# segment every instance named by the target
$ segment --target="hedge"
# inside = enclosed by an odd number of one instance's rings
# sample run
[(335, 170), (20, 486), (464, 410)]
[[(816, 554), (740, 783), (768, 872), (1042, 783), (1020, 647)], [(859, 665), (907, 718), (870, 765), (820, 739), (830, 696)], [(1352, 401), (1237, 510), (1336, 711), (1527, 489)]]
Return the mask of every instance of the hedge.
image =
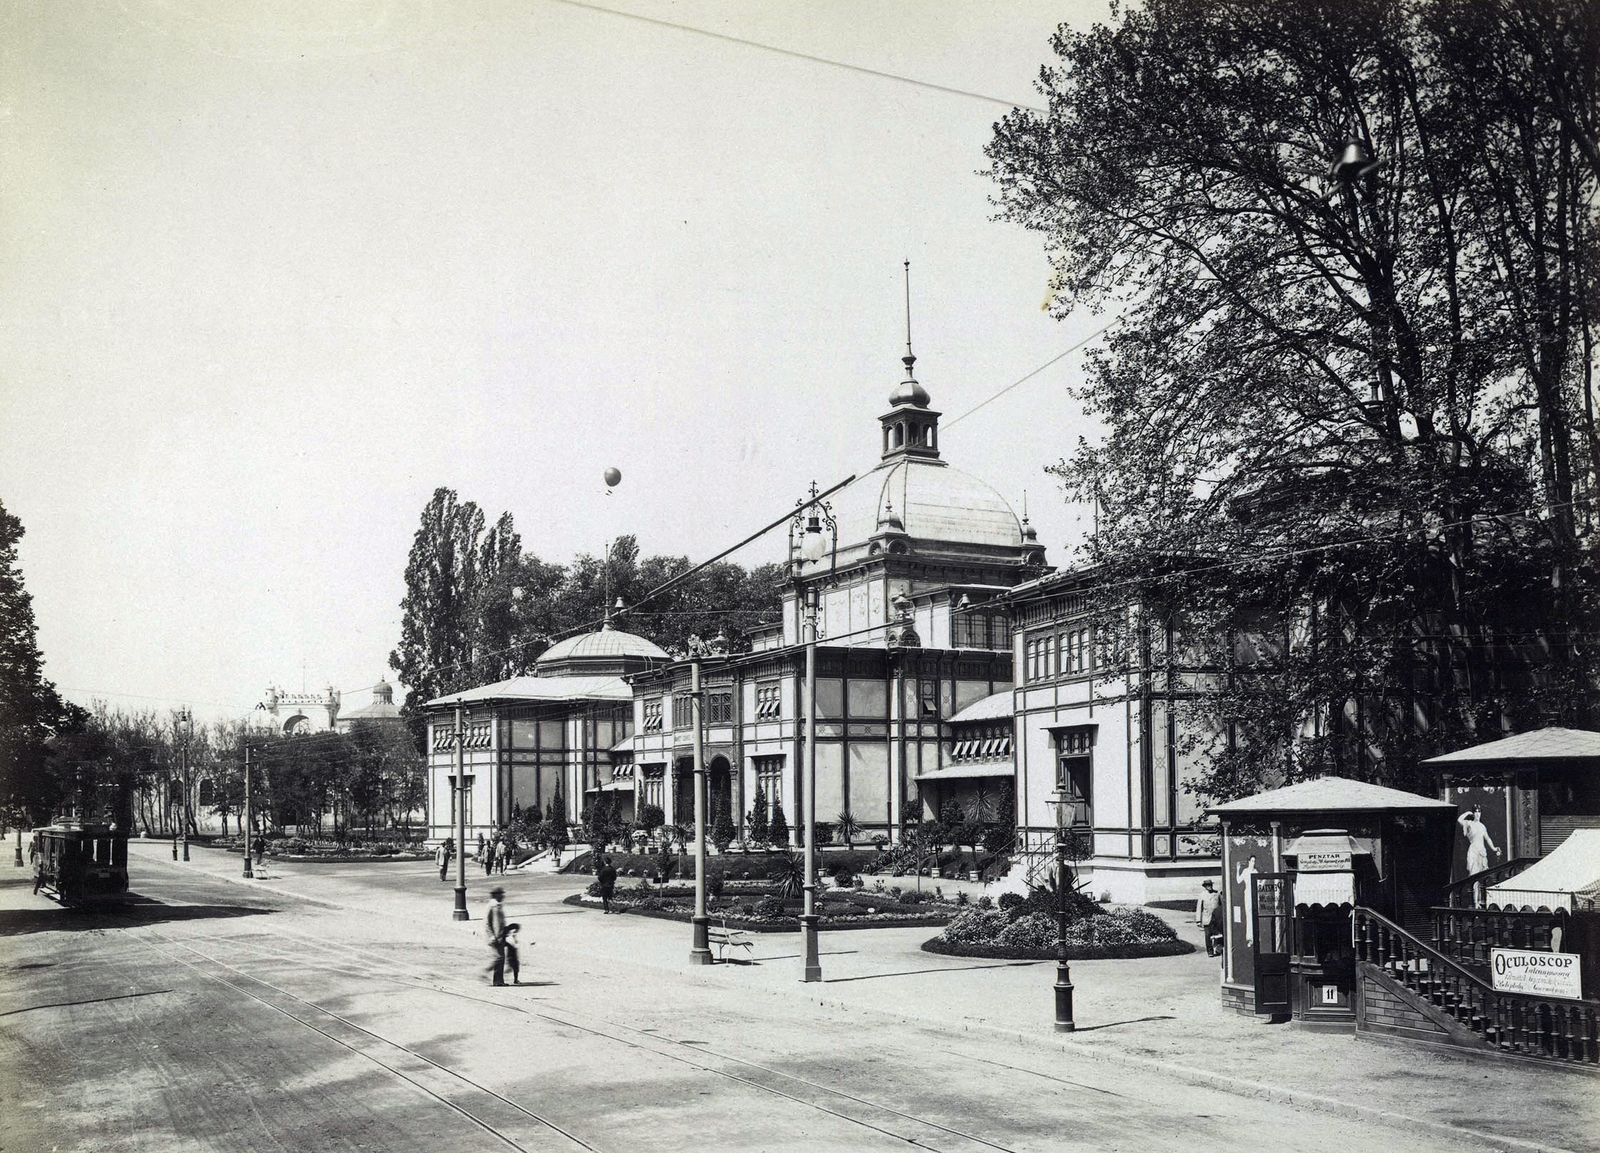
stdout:
[[(911, 915), (890, 918), (881, 913), (872, 918), (867, 916), (838, 919), (822, 917), (819, 923), (819, 930), (830, 932), (878, 928), (943, 927), (950, 918), (946, 915)], [(720, 910), (709, 914), (713, 919), (726, 922), (729, 926), (745, 931), (764, 933), (798, 932), (801, 927), (797, 918), (786, 918), (781, 921), (754, 921)], [(664, 909), (646, 909), (634, 907), (616, 910), (622, 913), (688, 923), (692, 920), (692, 910)], [(563, 903), (570, 906), (589, 909), (595, 908), (594, 899), (584, 900), (584, 894), (575, 894), (564, 899)]]
[[(1182, 940), (1159, 941), (1113, 945), (1069, 946), (1068, 960), (1135, 959), (1188, 954), (1195, 951), (1195, 946)], [(948, 942), (940, 935), (921, 943), (922, 951), (943, 955), (992, 959), (1037, 960), (1057, 960), (1057, 948), (1031, 949), (985, 944), (956, 945)]]

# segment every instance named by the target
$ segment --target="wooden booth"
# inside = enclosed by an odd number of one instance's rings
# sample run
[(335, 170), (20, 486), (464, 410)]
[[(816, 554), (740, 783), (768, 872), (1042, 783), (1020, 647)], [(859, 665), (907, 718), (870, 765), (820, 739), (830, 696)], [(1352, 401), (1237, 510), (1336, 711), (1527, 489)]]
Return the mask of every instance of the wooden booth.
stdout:
[(1209, 811), (1221, 820), (1224, 915), (1223, 1002), (1241, 1012), (1304, 1023), (1350, 1027), (1355, 1021), (1355, 953), (1351, 913), (1358, 904), (1405, 926), (1428, 932), (1431, 908), (1440, 902), (1450, 875), (1450, 850), (1456, 809), (1454, 804), (1361, 782), (1326, 776), (1216, 806)]

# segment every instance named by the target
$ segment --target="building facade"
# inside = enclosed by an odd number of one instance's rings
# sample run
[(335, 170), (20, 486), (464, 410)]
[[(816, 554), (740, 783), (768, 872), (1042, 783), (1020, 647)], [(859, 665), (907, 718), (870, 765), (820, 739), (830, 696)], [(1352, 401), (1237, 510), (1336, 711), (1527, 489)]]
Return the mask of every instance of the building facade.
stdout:
[[(580, 820), (585, 802), (601, 789), (616, 789), (617, 764), (624, 787), (632, 782), (627, 748), (634, 726), (633, 694), (626, 678), (669, 663), (670, 656), (647, 639), (615, 629), (609, 621), (598, 631), (569, 638), (551, 647), (535, 662), (534, 673), (436, 698), (424, 706), (427, 720), (429, 838), (435, 842), (454, 835), (455, 804), (461, 803), (469, 842), (508, 823), (517, 809), (546, 812), (555, 798), (571, 823)], [(458, 734), (455, 715), (460, 706), (462, 725)], [(458, 744), (461, 769), (458, 788)]]
[(1092, 570), (1051, 574), (1011, 590), (1002, 599), (1011, 616), (1017, 677), (1012, 699), (1015, 728), (1015, 781), (1019, 838), (1042, 849), (1055, 841), (1059, 820), (1073, 828), (1088, 855), (1077, 867), (1092, 892), (1130, 903), (1194, 899), (1200, 880), (1220, 873), (1220, 842), (1196, 795), (1184, 786), (1197, 768), (1182, 705), (1211, 688), (1206, 671), (1188, 664), (1169, 626), (1153, 620), (1128, 630), (1140, 640), (1111, 667), (1091, 609)]
[[(814, 613), (816, 632), (816, 819), (830, 824), (847, 812), (864, 832), (898, 839), (905, 823), (932, 816), (946, 797), (993, 809), (1004, 789), (977, 785), (978, 780), (1010, 777), (1010, 761), (991, 755), (984, 763), (954, 752), (952, 721), (979, 703), (1011, 690), (1013, 661), (1007, 616), (991, 602), (1000, 593), (1045, 571), (1045, 556), (1034, 532), (991, 487), (945, 462), (939, 447), (939, 414), (913, 373), (914, 357), (907, 351), (904, 380), (894, 388), (879, 423), (879, 463), (814, 510), (803, 510), (791, 535), (790, 582), (782, 591), (782, 624), (755, 638), (750, 653), (701, 657), (709, 823), (720, 810), (743, 830), (759, 788), (770, 811), (781, 804), (791, 829), (801, 822), (807, 616)], [(673, 824), (693, 821), (691, 660), (632, 677), (635, 731), (631, 746), (639, 803), (659, 804)]]

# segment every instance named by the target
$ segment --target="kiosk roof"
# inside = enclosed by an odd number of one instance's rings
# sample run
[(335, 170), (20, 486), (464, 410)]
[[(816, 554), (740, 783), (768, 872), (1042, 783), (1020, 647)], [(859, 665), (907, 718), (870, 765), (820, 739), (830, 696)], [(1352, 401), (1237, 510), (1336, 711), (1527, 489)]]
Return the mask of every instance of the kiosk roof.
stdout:
[(1600, 732), (1556, 727), (1549, 727), (1511, 736), (1431, 758), (1421, 763), (1432, 765), (1447, 765), (1490, 761), (1600, 758)]
[(1373, 784), (1335, 777), (1325, 777), (1303, 782), (1210, 807), (1208, 813), (1224, 817), (1276, 813), (1341, 812), (1387, 812), (1444, 810), (1456, 808), (1452, 803)]

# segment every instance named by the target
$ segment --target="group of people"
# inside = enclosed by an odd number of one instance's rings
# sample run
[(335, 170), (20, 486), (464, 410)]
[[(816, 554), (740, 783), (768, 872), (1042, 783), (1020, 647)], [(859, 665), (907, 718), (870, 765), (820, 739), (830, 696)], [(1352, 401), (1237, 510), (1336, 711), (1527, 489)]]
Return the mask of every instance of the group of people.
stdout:
[(478, 857), (484, 868), (485, 875), (504, 874), (513, 854), (512, 846), (502, 836), (489, 843), (480, 832), (479, 836)]

